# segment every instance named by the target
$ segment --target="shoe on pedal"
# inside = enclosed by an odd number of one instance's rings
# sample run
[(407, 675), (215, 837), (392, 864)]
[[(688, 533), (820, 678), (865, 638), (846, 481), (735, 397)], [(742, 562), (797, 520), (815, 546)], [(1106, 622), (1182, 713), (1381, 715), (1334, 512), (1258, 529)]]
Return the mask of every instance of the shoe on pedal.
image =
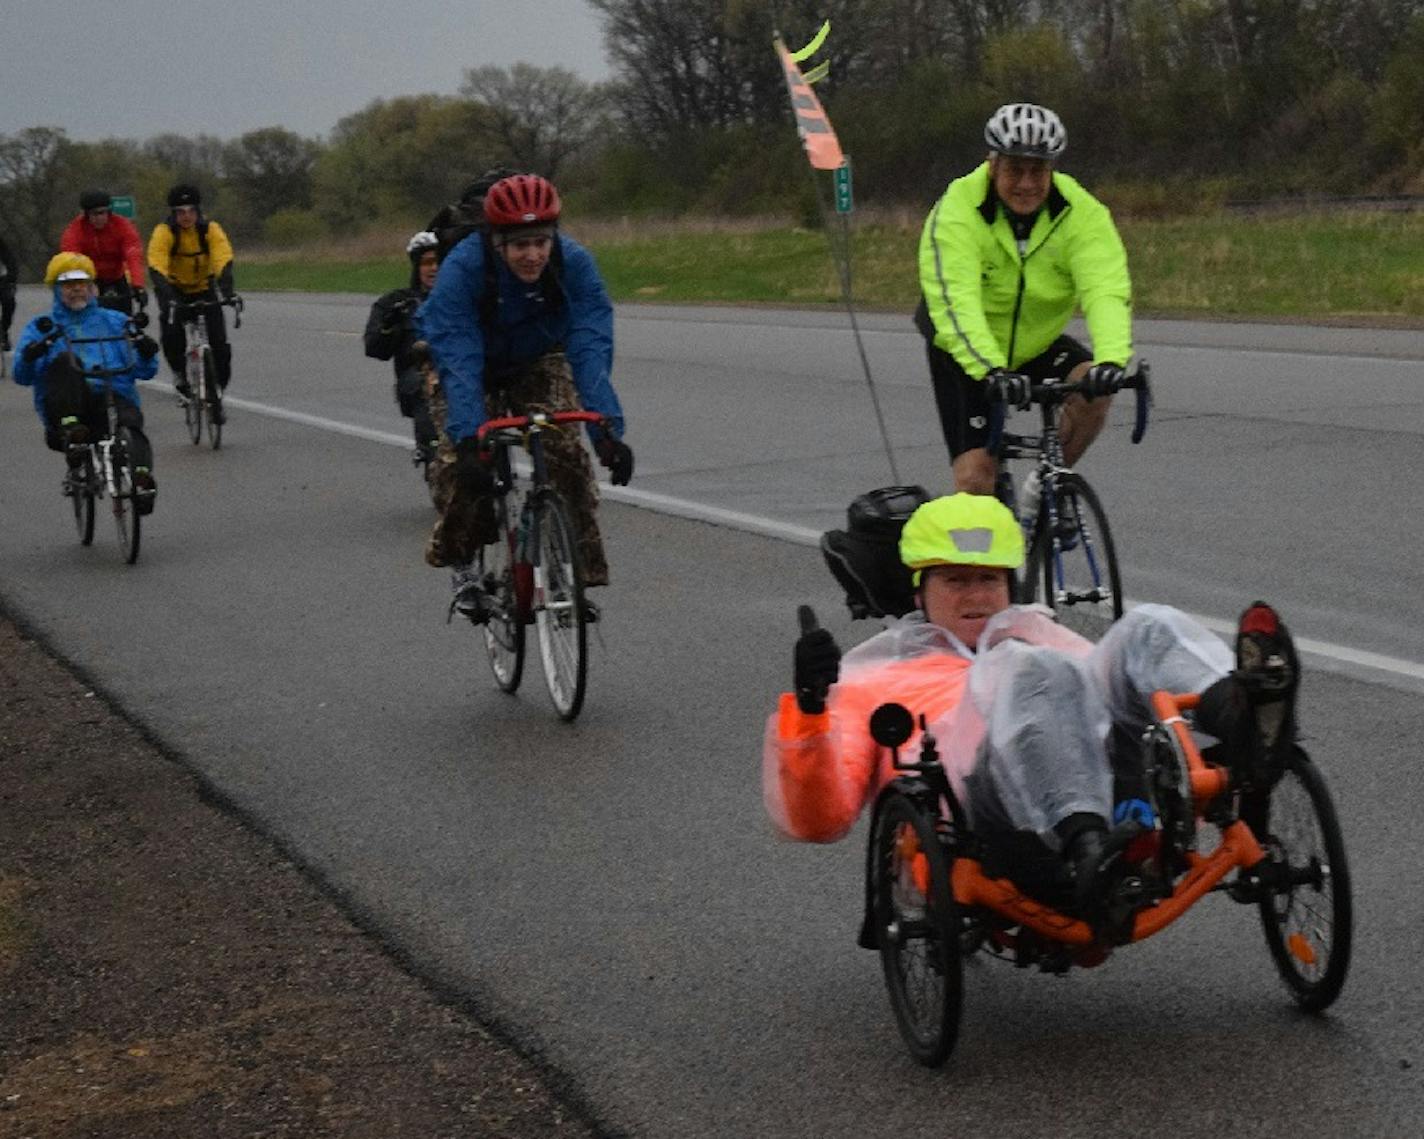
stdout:
[(212, 423), (219, 426), (225, 424), (226, 420), (226, 416), (223, 404), (220, 399), (214, 399), (209, 402), (209, 415)]
[(186, 404), (193, 396), (193, 392), (191, 387), (185, 378), (174, 378), (173, 385), (174, 390), (178, 397), (181, 404)]
[(1279, 770), (1296, 737), (1295, 700), (1299, 677), (1299, 660), (1291, 635), (1271, 605), (1258, 601), (1249, 606), (1239, 619), (1235, 648), (1237, 669), (1203, 690), (1195, 717), (1198, 726), (1221, 741), (1224, 762), (1253, 781), (1269, 781)]
[(134, 503), (136, 512), (142, 515), (151, 514), (155, 504), (157, 488), (156, 481), (148, 468), (140, 467), (133, 470), (132, 481), (134, 492)]
[(584, 604), (584, 619), (586, 624), (597, 624), (601, 619), (601, 609), (597, 603), (585, 597)]
[(485, 592), (476, 580), (468, 579), (457, 585), (456, 591), (452, 600), (452, 609), (469, 619), (473, 624), (482, 625), (488, 623), (491, 615), (489, 600)]

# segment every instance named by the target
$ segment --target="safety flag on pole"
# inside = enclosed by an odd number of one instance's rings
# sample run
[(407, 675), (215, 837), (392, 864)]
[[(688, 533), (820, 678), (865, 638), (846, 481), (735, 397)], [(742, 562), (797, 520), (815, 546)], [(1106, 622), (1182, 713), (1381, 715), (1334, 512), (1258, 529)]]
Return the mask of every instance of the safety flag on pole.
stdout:
[(824, 62), (803, 75), (798, 65), (820, 49), (829, 34), (830, 22), (826, 21), (811, 42), (795, 53), (789, 51), (779, 35), (773, 41), (781, 63), (800, 137), (812, 167), (822, 170), (836, 170), (844, 164), (844, 156), (833, 128), (819, 100), (810, 85), (824, 77), (828, 69), (828, 62)]

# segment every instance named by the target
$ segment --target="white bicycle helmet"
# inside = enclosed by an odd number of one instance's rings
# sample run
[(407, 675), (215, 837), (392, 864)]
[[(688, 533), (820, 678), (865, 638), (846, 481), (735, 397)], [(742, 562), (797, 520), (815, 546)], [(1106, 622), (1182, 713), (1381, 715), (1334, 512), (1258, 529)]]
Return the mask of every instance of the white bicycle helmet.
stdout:
[(1066, 132), (1057, 114), (1043, 106), (1027, 103), (1015, 103), (1001, 106), (991, 116), (985, 125), (984, 138), (991, 151), (1002, 154), (1051, 160), (1058, 158), (1066, 148)]
[(435, 233), (428, 231), (421, 231), (414, 234), (410, 239), (406, 248), (407, 256), (418, 257), (426, 250), (438, 248), (439, 240)]

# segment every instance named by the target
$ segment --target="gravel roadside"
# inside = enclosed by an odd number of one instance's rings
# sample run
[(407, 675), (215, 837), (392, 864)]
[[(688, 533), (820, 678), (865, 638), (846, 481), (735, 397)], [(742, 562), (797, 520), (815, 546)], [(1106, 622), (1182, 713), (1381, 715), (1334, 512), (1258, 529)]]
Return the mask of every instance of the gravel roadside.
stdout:
[(608, 1135), (556, 1075), (502, 1043), (471, 1009), (435, 992), (411, 975), (263, 836), (253, 831), (83, 677), (52, 657), (37, 640), (0, 615), (0, 1135), (17, 1137), (300, 1137), (497, 1136), (526, 1139)]

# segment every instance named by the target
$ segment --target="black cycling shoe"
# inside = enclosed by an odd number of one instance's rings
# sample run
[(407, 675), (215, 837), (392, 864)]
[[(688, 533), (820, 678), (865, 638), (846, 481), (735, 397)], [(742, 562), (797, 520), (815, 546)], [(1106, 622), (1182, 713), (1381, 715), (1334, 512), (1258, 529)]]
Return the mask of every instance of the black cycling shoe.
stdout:
[(146, 468), (136, 468), (132, 475), (132, 482), (134, 493), (134, 506), (137, 513), (141, 515), (147, 515), (152, 513), (155, 504), (157, 491), (156, 482), (151, 472)]
[(473, 624), (480, 625), (487, 624), (492, 614), (489, 600), (485, 592), (477, 582), (471, 581), (462, 585), (457, 591), (451, 603), (451, 612), (457, 612), (469, 619)]
[(222, 426), (226, 421), (226, 416), (222, 401), (219, 399), (210, 402), (209, 407), (209, 414), (212, 422), (216, 425)]
[(1249, 606), (1239, 620), (1236, 641), (1236, 670), (1203, 690), (1196, 713), (1196, 726), (1221, 740), (1221, 755), (1226, 765), (1252, 783), (1269, 785), (1282, 768), (1286, 757), (1296, 738), (1295, 701), (1299, 678), (1299, 660), (1290, 633), (1273, 608), (1262, 601)]

